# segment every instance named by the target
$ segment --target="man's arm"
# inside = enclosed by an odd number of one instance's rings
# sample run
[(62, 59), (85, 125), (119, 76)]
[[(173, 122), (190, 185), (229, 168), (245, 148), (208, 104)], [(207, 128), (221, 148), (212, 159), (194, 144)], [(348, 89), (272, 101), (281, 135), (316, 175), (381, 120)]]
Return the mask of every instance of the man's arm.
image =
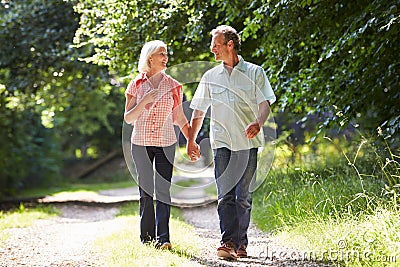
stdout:
[(192, 114), (191, 123), (190, 122), (191, 125), (187, 142), (187, 153), (192, 161), (194, 161), (200, 157), (200, 150), (199, 146), (196, 142), (196, 139), (199, 132), (202, 126), (205, 114), (204, 112), (195, 109)]
[(261, 102), (258, 107), (258, 113), (256, 121), (253, 122), (248, 125), (245, 130), (245, 134), (248, 139), (251, 139), (255, 137), (260, 131), (260, 130), (264, 124), (270, 113), (270, 108), (269, 101), (267, 100), (262, 102)]

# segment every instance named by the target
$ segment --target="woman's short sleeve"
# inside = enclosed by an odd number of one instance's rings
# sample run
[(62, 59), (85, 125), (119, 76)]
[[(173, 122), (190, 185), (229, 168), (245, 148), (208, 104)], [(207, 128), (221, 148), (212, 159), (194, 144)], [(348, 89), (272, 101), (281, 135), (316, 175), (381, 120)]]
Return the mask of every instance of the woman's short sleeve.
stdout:
[(182, 104), (183, 96), (183, 92), (182, 85), (178, 84), (172, 89), (172, 94), (174, 101), (173, 109), (174, 109), (180, 105)]
[(135, 97), (137, 96), (138, 87), (137, 84), (137, 80), (135, 80), (137, 79), (133, 80), (129, 83), (125, 92), (125, 95), (129, 95)]

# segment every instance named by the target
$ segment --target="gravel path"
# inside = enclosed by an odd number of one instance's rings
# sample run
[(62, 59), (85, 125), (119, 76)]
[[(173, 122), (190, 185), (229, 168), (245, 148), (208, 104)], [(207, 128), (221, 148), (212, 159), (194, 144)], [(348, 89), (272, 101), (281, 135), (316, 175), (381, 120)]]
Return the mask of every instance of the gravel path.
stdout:
[(54, 219), (42, 220), (37, 220), (33, 226), (25, 228), (13, 228), (4, 230), (11, 236), (0, 247), (0, 267), (41, 266), (96, 266), (95, 262), (101, 257), (100, 253), (92, 250), (92, 243), (101, 236), (106, 236), (117, 230), (120, 226), (113, 219), (118, 210), (117, 208), (74, 205), (58, 205), (62, 212), (61, 216)]
[[(99, 251), (93, 250), (93, 242), (99, 238), (107, 236), (121, 228), (122, 221), (114, 220), (114, 216), (118, 213), (118, 208), (108, 205), (103, 207), (95, 205), (56, 204), (58, 208), (62, 210), (62, 215), (53, 219), (39, 220), (32, 226), (27, 228), (14, 228), (5, 230), (11, 236), (0, 247), (0, 267), (41, 266), (99, 266), (95, 264), (102, 256)], [(186, 221), (194, 226), (204, 245), (204, 250), (199, 258), (193, 258), (193, 266), (322, 266), (315, 263), (289, 260), (285, 256), (294, 251), (273, 242), (268, 235), (260, 232), (252, 225), (249, 234), (249, 240), (250, 244), (248, 248), (249, 258), (232, 261), (219, 260), (216, 256), (216, 250), (220, 237), (215, 203), (206, 206), (182, 209), (183, 215)]]
[(213, 204), (202, 207), (190, 208), (183, 209), (183, 216), (188, 223), (196, 227), (197, 234), (201, 237), (204, 250), (201, 257), (195, 259), (205, 266), (247, 266), (251, 267), (262, 266), (324, 266), (324, 264), (300, 260), (299, 252), (293, 249), (285, 247), (273, 241), (268, 234), (262, 232), (256, 229), (254, 225), (251, 225), (248, 233), (249, 243), (247, 250), (249, 258), (238, 258), (237, 261), (228, 261), (219, 259), (216, 255), (216, 249), (219, 245), (220, 235), (216, 204)]

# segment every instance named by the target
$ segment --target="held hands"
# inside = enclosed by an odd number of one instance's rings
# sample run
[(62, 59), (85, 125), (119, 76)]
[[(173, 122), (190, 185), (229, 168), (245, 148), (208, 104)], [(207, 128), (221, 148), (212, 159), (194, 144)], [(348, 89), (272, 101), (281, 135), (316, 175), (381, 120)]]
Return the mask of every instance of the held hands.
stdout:
[(193, 140), (191, 141), (189, 141), (188, 140), (186, 150), (187, 148), (187, 153), (191, 161), (195, 161), (200, 158), (201, 154), (200, 153), (200, 146)]
[(244, 133), (245, 131), (245, 136), (249, 139), (251, 139), (255, 137), (260, 131), (260, 126), (258, 122), (256, 121), (251, 123), (246, 127)]

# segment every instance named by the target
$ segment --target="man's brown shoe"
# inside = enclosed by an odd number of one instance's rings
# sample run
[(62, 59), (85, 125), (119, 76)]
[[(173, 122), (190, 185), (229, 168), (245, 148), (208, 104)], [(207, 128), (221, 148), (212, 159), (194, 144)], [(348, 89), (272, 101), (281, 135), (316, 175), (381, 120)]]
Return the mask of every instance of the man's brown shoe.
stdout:
[(246, 246), (245, 245), (241, 245), (239, 249), (237, 251), (237, 257), (242, 258), (246, 258), (247, 256)]
[(155, 247), (158, 249), (165, 250), (171, 250), (172, 248), (172, 246), (170, 242), (165, 242), (163, 243), (157, 243)]
[(237, 256), (237, 255), (235, 251), (234, 244), (231, 242), (224, 242), (217, 250), (217, 256), (220, 258), (228, 260), (236, 260)]

